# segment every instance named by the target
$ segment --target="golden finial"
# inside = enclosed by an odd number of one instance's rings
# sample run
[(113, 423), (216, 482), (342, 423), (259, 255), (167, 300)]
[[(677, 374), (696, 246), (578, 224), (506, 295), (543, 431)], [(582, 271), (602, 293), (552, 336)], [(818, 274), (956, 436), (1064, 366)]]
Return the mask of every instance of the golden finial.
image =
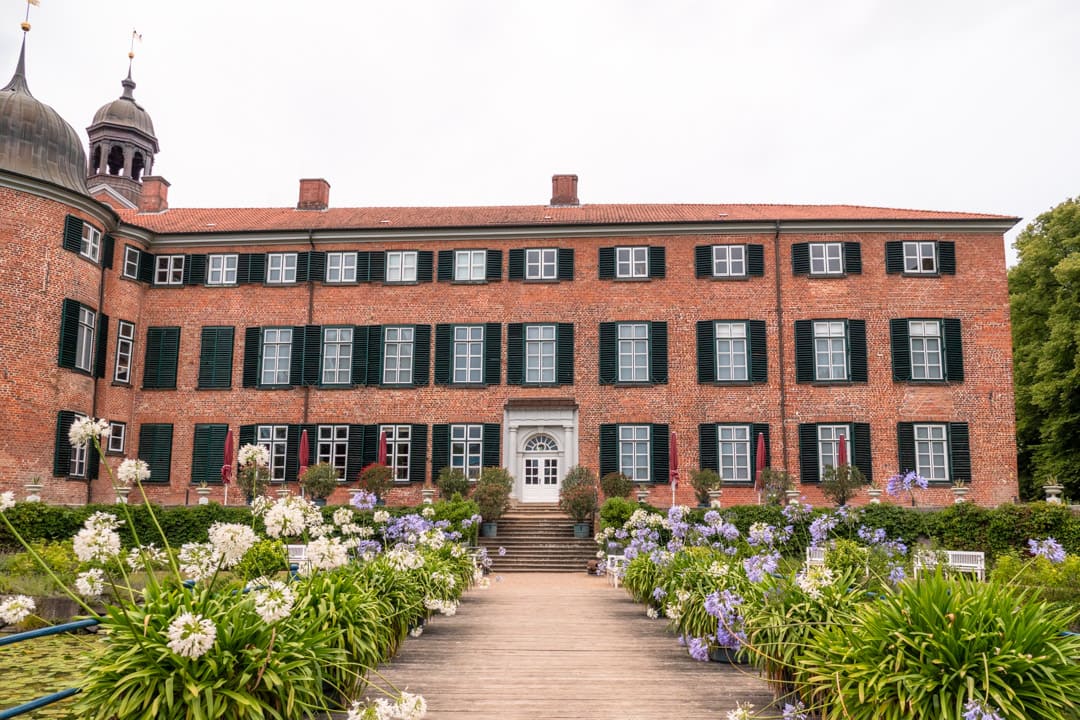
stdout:
[(27, 5), (25, 19), (21, 24), (21, 28), (24, 33), (29, 32), (31, 26), (29, 22), (29, 18), (30, 6), (39, 6), (39, 0), (27, 0)]

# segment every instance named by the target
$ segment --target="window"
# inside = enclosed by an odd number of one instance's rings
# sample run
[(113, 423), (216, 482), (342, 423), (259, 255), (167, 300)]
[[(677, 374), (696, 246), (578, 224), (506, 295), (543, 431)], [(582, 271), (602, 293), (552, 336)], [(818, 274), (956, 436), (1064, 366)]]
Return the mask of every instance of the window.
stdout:
[(713, 268), (712, 273), (714, 277), (741, 277), (746, 275), (746, 269), (745, 246), (739, 245), (718, 245), (712, 247), (713, 253), (712, 264)]
[(618, 278), (644, 278), (649, 277), (649, 247), (616, 247), (615, 251), (616, 271), (614, 275)]
[(179, 351), (180, 327), (152, 327), (147, 329), (147, 337), (143, 371), (143, 389), (175, 389), (177, 373)]
[(526, 327), (525, 351), (526, 367), (525, 383), (553, 384), (556, 379), (556, 325), (531, 325)]
[(288, 425), (258, 425), (256, 429), (256, 444), (263, 446), (268, 450), (270, 457), (270, 475), (272, 481), (285, 481), (285, 464), (287, 448)]
[[(403, 327), (385, 327), (384, 334), (383, 384), (410, 384), (413, 380), (414, 328), (410, 326)], [(455, 378), (457, 377), (456, 370), (457, 365), (455, 359)], [(455, 353), (457, 345), (455, 341)]]
[(847, 379), (846, 329), (844, 321), (815, 321), (813, 325), (814, 339), (815, 369), (815, 379), (823, 381)]
[(527, 249), (525, 255), (525, 280), (557, 280), (557, 270), (558, 250), (554, 248), (544, 249)]
[(88, 372), (92, 371), (94, 358), (96, 313), (84, 306), (79, 305), (79, 312), (78, 329), (76, 350), (75, 367)]
[(90, 260), (96, 262), (100, 259), (101, 241), (101, 232), (89, 224), (83, 224), (79, 253)]
[(841, 437), (845, 438), (847, 459), (847, 464), (852, 464), (853, 450), (849, 425), (817, 425), (818, 437), (818, 465), (819, 477), (823, 477), (827, 468), (839, 466), (839, 443)]
[(454, 331), (453, 360), (453, 383), (483, 383), (483, 368), (484, 326), (455, 326)]
[(717, 322), (714, 327), (716, 347), (716, 380), (721, 381), (744, 381), (748, 379), (747, 364), (747, 329), (745, 323)]
[(267, 255), (266, 283), (271, 284), (283, 284), (296, 282), (297, 261), (297, 253), (272, 253)]
[(486, 250), (456, 250), (454, 257), (454, 280), (459, 282), (468, 281), (482, 281), (486, 279)]
[[(72, 477), (86, 477), (87, 473), (87, 462), (88, 454), (96, 451), (90, 442), (79, 446), (71, 446), (70, 453), (70, 464), (68, 474)], [(74, 421), (83, 419), (87, 416), (80, 414), (74, 414)]]
[(945, 482), (949, 480), (948, 447), (947, 429), (945, 425), (915, 424), (914, 429), (916, 468), (917, 473), (929, 481)]
[(337, 472), (339, 481), (346, 477), (346, 472), (349, 438), (349, 425), (320, 425), (318, 429), (317, 462), (331, 464)]
[(901, 382), (916, 381), (931, 382), (944, 381), (959, 382), (964, 380), (963, 342), (961, 320), (953, 318), (935, 319), (890, 319), (893, 374), (893, 380)]
[(843, 274), (843, 243), (809, 243), (810, 259), (810, 274), (817, 275)]
[[(348, 327), (323, 327), (322, 384), (350, 384), (351, 376), (353, 345), (353, 327)], [(288, 372), (284, 382), (288, 382)]]
[(122, 276), (131, 279), (139, 279), (140, 261), (141, 252), (136, 248), (129, 246), (125, 246), (124, 258)]
[(290, 381), (292, 342), (293, 329), (289, 328), (263, 328), (263, 334), (260, 385), (288, 385)]
[(417, 282), (417, 262), (418, 254), (414, 251), (393, 251), (386, 253), (386, 269), (385, 281), (393, 283)]
[(483, 451), (483, 425), (450, 425), (450, 467), (462, 470), (468, 479), (477, 479), (480, 474)]
[(412, 425), (383, 425), (379, 427), (381, 433), (385, 433), (387, 446), (387, 466), (392, 470), (394, 480), (398, 482), (408, 482), (410, 478), (411, 432)]
[(131, 381), (131, 361), (133, 352), (135, 328), (134, 324), (120, 319), (118, 323), (118, 333), (114, 367), (114, 382), (128, 385)]
[(972, 481), (969, 429), (967, 422), (929, 423), (902, 422), (897, 424), (897, 440), (900, 472), (914, 470), (931, 482)]
[(903, 242), (904, 272), (916, 274), (937, 274), (937, 242), (931, 241), (927, 242)]
[(238, 254), (212, 254), (208, 256), (207, 284), (215, 286), (230, 285), (235, 285), (237, 280)]
[(645, 482), (651, 480), (651, 472), (650, 459), (651, 455), (650, 440), (650, 425), (623, 425), (618, 427), (619, 433), (619, 471), (629, 479), (636, 482)]
[(940, 322), (931, 320), (921, 321), (911, 320), (908, 324), (911, 359), (911, 379), (916, 380), (938, 380), (943, 379), (942, 346)]
[(126, 423), (115, 421), (110, 421), (110, 433), (107, 444), (106, 452), (110, 454), (124, 454), (126, 441)]
[(927, 241), (886, 241), (885, 246), (885, 255), (886, 273), (894, 274), (918, 275), (932, 277), (956, 274), (956, 249), (954, 241), (942, 240), (931, 240)]
[[(326, 256), (325, 283), (352, 283), (357, 281), (357, 252), (329, 252)], [(293, 282), (295, 278), (295, 269), (293, 280), (285, 280), (280, 282)]]
[(620, 324), (618, 328), (618, 378), (620, 382), (644, 382), (649, 380), (649, 361), (648, 357), (649, 337), (649, 326), (643, 322), (633, 324)]
[(725, 482), (748, 482), (752, 479), (751, 474), (751, 450), (750, 427), (746, 425), (721, 425), (717, 427), (718, 445), (719, 474)]
[(160, 255), (156, 257), (155, 274), (155, 285), (180, 285), (183, 283), (184, 261), (184, 255)]
[[(796, 381), (801, 383), (820, 382), (868, 382), (866, 327), (865, 321), (856, 319), (838, 320), (795, 320)], [(757, 351), (752, 347), (752, 355)]]

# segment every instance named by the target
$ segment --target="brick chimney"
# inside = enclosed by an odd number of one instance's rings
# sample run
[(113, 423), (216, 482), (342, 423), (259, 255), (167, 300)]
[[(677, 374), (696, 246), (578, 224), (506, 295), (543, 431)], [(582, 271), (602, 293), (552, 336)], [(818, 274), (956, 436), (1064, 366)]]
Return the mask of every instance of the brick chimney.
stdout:
[(299, 199), (297, 209), (302, 210), (327, 210), (329, 203), (329, 196), (330, 184), (324, 179), (300, 179)]
[(578, 175), (557, 174), (552, 176), (552, 197), (550, 203), (553, 206), (575, 206), (580, 205), (577, 191)]
[(155, 213), (164, 211), (168, 209), (167, 195), (170, 183), (161, 176), (144, 176), (142, 180), (141, 191), (138, 198), (137, 208), (140, 213)]

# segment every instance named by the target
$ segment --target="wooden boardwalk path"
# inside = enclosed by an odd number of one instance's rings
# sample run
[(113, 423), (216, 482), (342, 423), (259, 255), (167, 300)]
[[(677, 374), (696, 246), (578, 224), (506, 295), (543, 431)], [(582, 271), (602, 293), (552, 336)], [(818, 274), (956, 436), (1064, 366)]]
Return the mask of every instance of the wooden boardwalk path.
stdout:
[(500, 720), (566, 718), (601, 720), (722, 719), (737, 702), (752, 702), (759, 711), (770, 704), (773, 696), (752, 667), (694, 662), (666, 629), (666, 621), (649, 619), (622, 589), (614, 589), (602, 578), (580, 574), (554, 574), (508, 573), (486, 590), (470, 590), (454, 617), (435, 616), (419, 639), (408, 639), (394, 660), (378, 671), (397, 688), (422, 694), (429, 704), (428, 718), (496, 718)]

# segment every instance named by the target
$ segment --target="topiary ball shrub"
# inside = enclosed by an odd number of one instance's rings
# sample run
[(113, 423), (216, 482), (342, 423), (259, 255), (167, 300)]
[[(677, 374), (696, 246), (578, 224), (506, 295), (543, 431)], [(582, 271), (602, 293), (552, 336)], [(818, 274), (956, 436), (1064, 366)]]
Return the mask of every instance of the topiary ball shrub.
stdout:
[(628, 478), (620, 472), (612, 472), (603, 476), (600, 480), (600, 487), (605, 498), (626, 498), (634, 491), (634, 483)]
[(632, 515), (639, 507), (637, 503), (622, 497), (609, 497), (602, 505), (599, 512), (601, 520), (601, 529), (612, 527), (617, 529), (622, 528)]
[(451, 499), (456, 493), (463, 498), (467, 497), (470, 489), (470, 483), (461, 469), (448, 466), (444, 466), (440, 471), (436, 483), (438, 488), (443, 499)]
[(272, 578), (280, 572), (289, 569), (287, 550), (281, 540), (260, 540), (249, 548), (235, 568), (233, 572), (246, 582), (258, 578), (267, 577)]

